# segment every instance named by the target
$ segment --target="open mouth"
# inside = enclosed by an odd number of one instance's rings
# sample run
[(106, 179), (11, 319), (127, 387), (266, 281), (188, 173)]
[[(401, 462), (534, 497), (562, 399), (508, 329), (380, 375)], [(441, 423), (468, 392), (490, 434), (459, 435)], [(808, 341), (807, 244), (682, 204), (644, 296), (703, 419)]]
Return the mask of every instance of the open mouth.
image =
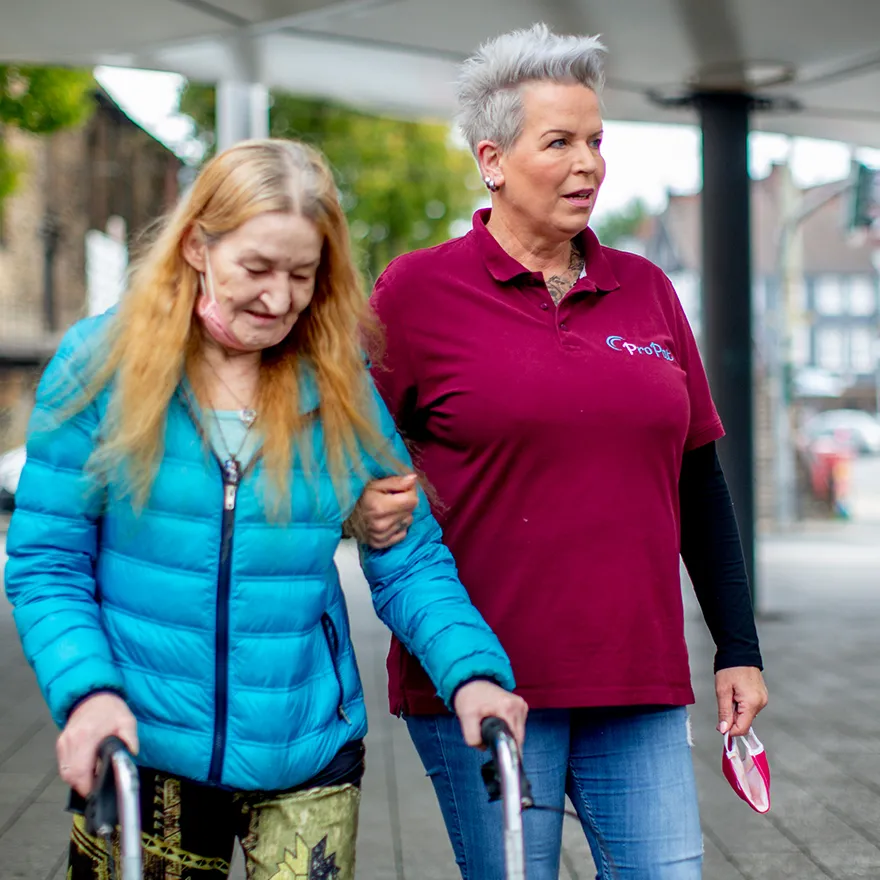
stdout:
[(247, 311), (248, 315), (260, 323), (268, 324), (278, 320), (277, 316), (265, 313), (260, 313), (251, 311)]
[(571, 203), (585, 205), (590, 203), (594, 194), (594, 189), (580, 189), (563, 195), (564, 198)]

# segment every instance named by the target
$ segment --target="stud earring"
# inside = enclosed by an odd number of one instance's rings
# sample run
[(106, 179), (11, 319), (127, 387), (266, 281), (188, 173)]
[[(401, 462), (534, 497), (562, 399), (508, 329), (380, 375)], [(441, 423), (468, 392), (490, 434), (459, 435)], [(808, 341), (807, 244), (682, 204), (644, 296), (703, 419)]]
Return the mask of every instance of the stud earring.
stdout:
[(488, 175), (484, 179), (484, 183), (490, 192), (497, 192), (499, 188), (498, 184)]

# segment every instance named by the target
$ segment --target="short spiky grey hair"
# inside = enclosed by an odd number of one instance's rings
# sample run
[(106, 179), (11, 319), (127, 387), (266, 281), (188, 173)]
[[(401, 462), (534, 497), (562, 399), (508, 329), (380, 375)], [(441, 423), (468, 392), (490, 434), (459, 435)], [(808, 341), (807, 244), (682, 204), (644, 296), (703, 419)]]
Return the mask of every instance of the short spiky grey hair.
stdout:
[(542, 22), (529, 28), (506, 33), (483, 44), (476, 53), (463, 63), (458, 83), (458, 123), (474, 154), (480, 141), (491, 140), (503, 150), (509, 149), (522, 132), (524, 114), (520, 86), (531, 81), (578, 82), (600, 95), (604, 82), (603, 66), (605, 47), (598, 37), (556, 35)]

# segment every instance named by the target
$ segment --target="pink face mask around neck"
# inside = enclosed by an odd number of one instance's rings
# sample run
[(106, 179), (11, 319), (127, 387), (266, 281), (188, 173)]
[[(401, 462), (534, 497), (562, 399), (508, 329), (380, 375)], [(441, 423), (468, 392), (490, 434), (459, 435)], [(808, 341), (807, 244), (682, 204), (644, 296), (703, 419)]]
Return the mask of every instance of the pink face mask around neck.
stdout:
[(199, 273), (200, 294), (196, 307), (196, 312), (208, 334), (218, 343), (226, 348), (237, 351), (249, 351), (247, 347), (243, 345), (233, 332), (220, 312), (219, 305), (214, 294), (213, 278), (210, 263), (206, 255), (206, 273)]
[[(728, 782), (740, 798), (758, 813), (767, 813), (770, 808), (770, 768), (763, 745), (751, 729), (744, 737), (732, 737), (728, 734), (724, 735), (722, 755), (722, 771)], [(744, 754), (739, 747), (743, 746)]]

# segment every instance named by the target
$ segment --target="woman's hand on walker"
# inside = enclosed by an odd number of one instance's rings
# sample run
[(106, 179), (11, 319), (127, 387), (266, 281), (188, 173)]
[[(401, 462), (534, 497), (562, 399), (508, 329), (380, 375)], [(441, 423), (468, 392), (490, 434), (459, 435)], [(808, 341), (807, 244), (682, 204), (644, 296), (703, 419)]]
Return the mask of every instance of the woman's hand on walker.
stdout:
[(487, 680), (475, 680), (460, 687), (454, 696), (454, 710), (460, 722), (465, 741), (469, 746), (482, 747), (481, 724), (486, 717), (498, 717), (507, 723), (521, 750), (525, 736), (525, 728), (528, 706), (522, 698)]
[(71, 714), (65, 727), (58, 739), (56, 749), (61, 779), (84, 798), (91, 792), (94, 783), (98, 749), (103, 740), (110, 736), (117, 736), (126, 746), (133, 755), (138, 753), (137, 723), (123, 699), (113, 693), (97, 693), (81, 702)]

